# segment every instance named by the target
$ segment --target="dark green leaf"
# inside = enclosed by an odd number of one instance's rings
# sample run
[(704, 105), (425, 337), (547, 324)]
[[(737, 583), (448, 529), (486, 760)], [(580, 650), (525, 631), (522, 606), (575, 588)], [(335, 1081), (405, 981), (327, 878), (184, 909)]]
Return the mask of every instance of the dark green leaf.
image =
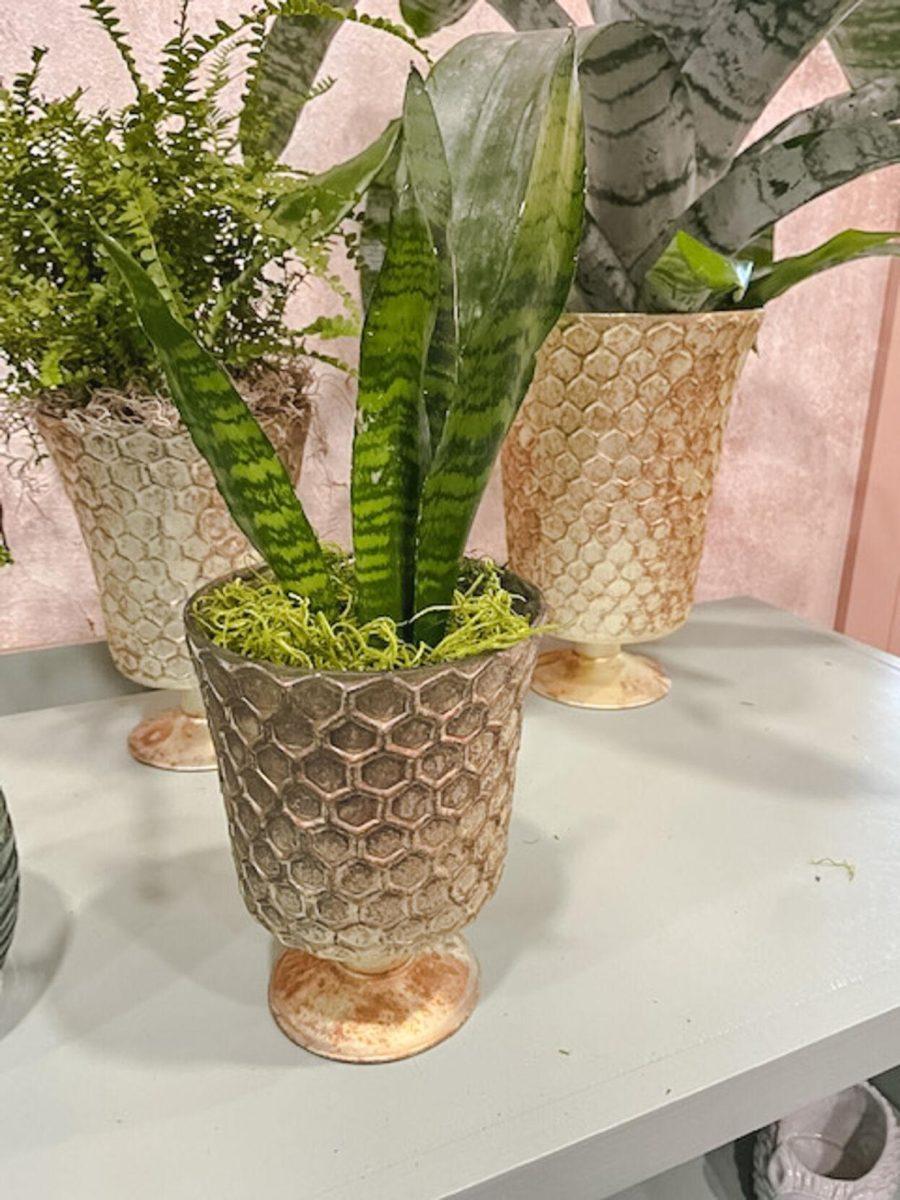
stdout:
[(209, 352), (174, 317), (152, 278), (116, 240), (98, 230), (99, 236), (128, 287), (141, 323), (160, 360), (173, 400), (200, 453), (207, 460), (233, 518), (288, 592), (308, 598), (315, 608), (333, 609), (334, 602), (320, 546), (294, 493), (290, 479), (267, 438), (228, 376)]
[(517, 31), (523, 31), (555, 28), (564, 29), (571, 26), (573, 22), (564, 9), (554, 0), (488, 0), (492, 7)]
[(774, 262), (766, 273), (753, 280), (744, 298), (744, 307), (758, 307), (781, 295), (796, 284), (800, 283), (825, 270), (866, 257), (879, 256), (900, 256), (900, 232), (870, 232), (848, 229), (807, 253)]
[(532, 34), (461, 43), (433, 71), (429, 86), (446, 146), (454, 192), (451, 244), (457, 259), (459, 351), (458, 382), (422, 492), (416, 586), (417, 636), (433, 644), (443, 632), (468, 533), (501, 443), (532, 379), (535, 355), (562, 309), (570, 286), (583, 216), (583, 131), (572, 35)]
[(401, 0), (400, 10), (403, 18), (417, 36), (426, 37), (459, 20), (473, 7), (475, 0)]
[[(361, 621), (387, 615), (402, 625), (413, 615), (416, 536), (419, 490), (427, 461), (428, 435), (422, 390), (424, 368), (437, 308), (440, 270), (427, 218), (435, 204), (449, 207), (449, 195), (435, 195), (435, 186), (442, 194), (447, 184), (446, 162), (433, 110), (419, 75), (410, 75), (404, 109), (404, 131), (385, 258), (371, 298), (362, 335), (356, 433), (353, 450), (352, 493), (353, 538)], [(418, 169), (410, 168), (413, 155)]]

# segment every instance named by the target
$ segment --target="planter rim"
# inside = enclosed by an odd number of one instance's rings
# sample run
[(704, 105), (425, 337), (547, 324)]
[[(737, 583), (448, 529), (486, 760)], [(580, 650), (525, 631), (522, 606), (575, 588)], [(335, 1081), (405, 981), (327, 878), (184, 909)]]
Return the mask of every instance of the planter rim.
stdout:
[[(398, 677), (409, 679), (426, 676), (462, 665), (481, 662), (515, 650), (526, 642), (464, 658), (391, 670), (346, 671), (303, 668), (274, 663), (268, 660), (245, 657), (217, 644), (201, 630), (192, 610), (197, 599), (226, 582), (247, 578), (260, 572), (260, 564), (224, 574), (193, 593), (184, 605), (183, 614), (189, 644), (199, 649), (207, 650), (235, 666), (254, 666), (261, 667), (284, 678), (300, 680), (314, 677), (355, 682), (370, 681), (374, 679)], [(501, 581), (508, 591), (521, 594), (526, 602), (525, 614), (530, 616), (533, 627), (539, 623), (546, 610), (540, 593), (536, 587), (506, 568), (500, 568)], [(479, 562), (484, 560), (466, 558), (466, 562)]]
[(624, 320), (651, 323), (661, 321), (691, 323), (701, 319), (725, 320), (737, 318), (762, 320), (766, 310), (765, 305), (743, 309), (731, 309), (711, 310), (691, 313), (677, 312), (650, 313), (641, 311), (568, 311), (561, 314), (557, 323), (564, 324), (576, 320)]

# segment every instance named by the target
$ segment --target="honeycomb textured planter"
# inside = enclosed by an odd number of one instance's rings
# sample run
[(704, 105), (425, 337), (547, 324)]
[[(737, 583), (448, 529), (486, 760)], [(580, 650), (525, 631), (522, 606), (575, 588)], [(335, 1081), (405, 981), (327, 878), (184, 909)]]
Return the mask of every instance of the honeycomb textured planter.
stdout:
[(542, 656), (535, 673), (535, 689), (553, 698), (585, 707), (620, 708), (647, 703), (666, 694), (669, 684), (660, 667), (647, 658), (622, 653), (622, 646), (659, 638), (676, 630), (690, 613), (704, 541), (708, 508), (730, 404), (739, 374), (759, 331), (761, 311), (680, 315), (568, 314), (560, 320), (539, 354), (534, 382), (503, 449), (503, 468), (510, 567), (535, 582), (561, 635), (576, 646)]
[(2, 968), (11, 944), (17, 918), (19, 891), (19, 879), (16, 846), (11, 823), (2, 791), (0, 791), (0, 968)]
[(857, 1085), (814, 1103), (758, 1133), (754, 1153), (754, 1186), (757, 1200), (895, 1200), (900, 1182), (900, 1131), (894, 1111), (881, 1094), (868, 1084)]
[[(42, 412), (37, 421), (76, 513), (96, 577), (109, 646), (115, 665), (124, 676), (146, 687), (181, 691), (182, 705), (142, 722), (129, 738), (129, 747), (137, 760), (169, 769), (213, 769), (215, 760), (184, 636), (182, 610), (187, 597), (201, 585), (254, 559), (251, 548), (230, 517), (208, 469), (172, 407), (159, 401), (141, 402), (139, 419), (121, 410), (129, 405), (125, 398), (98, 397), (84, 409), (72, 409), (63, 416)], [(307, 400), (294, 398), (282, 407), (257, 406), (258, 415), (295, 483), (299, 477), (310, 412)]]
[[(386, 1061), (418, 1053), (453, 1033), (471, 1012), (477, 997), (477, 965), (458, 931), (471, 922), (498, 885), (505, 859), (524, 698), (536, 655), (536, 642), (450, 664), (379, 673), (324, 673), (250, 662), (215, 646), (202, 634), (188, 611), (186, 623), (219, 763), (219, 772), (240, 888), (250, 913), (287, 948), (276, 965), (270, 985), (270, 1006), (277, 1023), (293, 1041), (323, 1056), (358, 1062)], [(514, 578), (511, 583), (536, 620), (540, 605), (534, 590)]]

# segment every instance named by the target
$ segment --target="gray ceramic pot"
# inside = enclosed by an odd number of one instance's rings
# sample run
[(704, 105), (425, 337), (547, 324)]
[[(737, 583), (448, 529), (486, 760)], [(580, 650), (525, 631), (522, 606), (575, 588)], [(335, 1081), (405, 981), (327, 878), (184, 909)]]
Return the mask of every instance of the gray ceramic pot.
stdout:
[[(200, 630), (188, 607), (186, 625), (215, 747), (239, 883), (249, 912), (288, 949), (275, 966), (269, 1000), (278, 1025), (297, 1043), (326, 1056), (353, 1061), (377, 1061), (405, 1057), (436, 1043), (456, 1030), (470, 1013), (477, 997), (477, 964), (460, 935), (497, 887), (505, 859), (521, 727), (521, 711), (536, 656), (536, 638), (506, 650), (443, 665), (380, 673), (313, 672), (245, 660), (212, 644)], [(534, 621), (541, 605), (535, 590), (512, 575), (505, 582)]]

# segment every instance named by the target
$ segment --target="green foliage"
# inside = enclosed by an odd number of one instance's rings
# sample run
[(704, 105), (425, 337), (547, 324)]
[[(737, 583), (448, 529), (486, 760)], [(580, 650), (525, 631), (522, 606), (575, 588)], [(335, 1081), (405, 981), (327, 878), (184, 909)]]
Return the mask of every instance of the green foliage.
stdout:
[[(220, 22), (210, 34), (191, 33), (187, 25), (188, 2), (182, 3), (182, 21), (161, 51), (154, 88), (143, 80), (125, 33), (110, 2), (89, 0), (84, 5), (115, 44), (133, 86), (134, 98), (120, 111), (90, 111), (81, 90), (62, 98), (46, 98), (39, 84), (44, 50), (34, 50), (30, 68), (0, 90), (0, 352), (8, 365), (7, 394), (29, 398), (59, 389), (69, 400), (84, 401), (96, 387), (157, 389), (163, 381), (159, 366), (132, 310), (123, 283), (101, 250), (96, 226), (100, 225), (141, 261), (176, 315), (196, 329), (204, 345), (232, 370), (303, 350), (305, 337), (285, 326), (286, 307), (303, 277), (293, 250), (277, 233), (262, 229), (257, 213), (270, 209), (299, 176), (265, 158), (244, 162), (236, 155), (237, 115), (226, 110), (223, 98), (234, 71), (233, 52), (262, 46), (266, 13), (283, 7), (269, 2), (231, 23)], [(309, 242), (306, 266), (322, 267), (321, 247)]]
[(888, 77), (900, 82), (900, 6), (896, 0), (862, 0), (833, 32), (830, 39), (832, 47), (851, 84), (856, 88), (868, 81)]
[[(395, 144), (377, 156), (383, 178), (388, 161), (393, 168), (386, 247), (363, 330), (352, 496), (357, 624), (388, 621), (405, 639), (435, 647), (445, 639), (469, 528), (502, 441), (531, 381), (536, 353), (561, 311), (571, 282), (583, 214), (584, 140), (572, 34), (561, 42), (544, 39), (537, 54), (508, 36), (488, 35), (485, 45), (459, 47), (438, 64), (425, 85), (413, 71)], [(274, 455), (222, 368), (183, 327), (162, 289), (145, 269), (114, 242), (104, 239), (132, 292), (136, 311), (163, 364), (174, 399), (239, 523), (264, 556), (278, 584), (319, 619), (327, 617), (332, 597), (322, 559), (297, 501), (275, 485)], [(310, 208), (300, 204), (297, 217), (302, 236)], [(518, 129), (514, 147), (507, 141), (509, 127)]]
[(450, 603), (446, 634), (436, 646), (408, 641), (405, 630), (387, 616), (364, 619), (360, 608), (355, 571), (351, 562), (336, 548), (324, 547), (331, 584), (338, 599), (339, 615), (331, 620), (312, 608), (309, 601), (292, 598), (265, 573), (223, 584), (199, 598), (193, 610), (201, 629), (214, 643), (243, 657), (298, 668), (337, 671), (397, 670), (462, 659), (504, 649), (541, 632), (524, 612), (520, 599), (505, 589), (499, 572), (491, 562), (465, 564)]
[(98, 235), (130, 292), (134, 309), (164, 371), (170, 394), (196, 446), (211, 467), (219, 489), (235, 521), (271, 568), (284, 590), (327, 610), (334, 604), (319, 544), (295, 495), (291, 480), (268, 438), (227, 375), (210, 352), (176, 318), (171, 304), (150, 274), (117, 241), (101, 231)]

